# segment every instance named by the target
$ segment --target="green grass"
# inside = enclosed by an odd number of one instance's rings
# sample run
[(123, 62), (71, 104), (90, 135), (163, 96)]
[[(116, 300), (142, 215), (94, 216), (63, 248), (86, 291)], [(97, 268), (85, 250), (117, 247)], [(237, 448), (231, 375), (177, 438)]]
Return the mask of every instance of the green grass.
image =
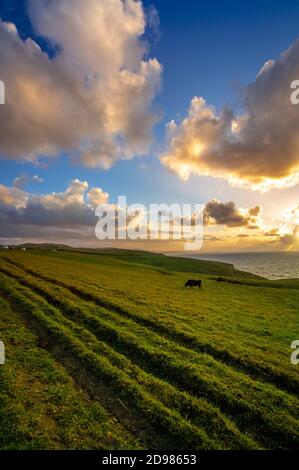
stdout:
[[(264, 448), (299, 448), (299, 381), (297, 368), (290, 363), (290, 343), (299, 336), (298, 308), (299, 281), (269, 281), (236, 270), (230, 265), (125, 250), (77, 251), (34, 250), (0, 253), (0, 338), (7, 346), (7, 363), (0, 367), (0, 448), (104, 448), (241, 449)], [(202, 278), (204, 287), (202, 291), (184, 289), (184, 283), (189, 277)], [(219, 275), (225, 282), (215, 282)]]
[(119, 449), (139, 447), (138, 439), (131, 435), (116, 419), (113, 415), (107, 413), (99, 401), (90, 399), (87, 393), (76, 385), (66, 370), (48, 351), (41, 347), (39, 337), (29, 329), (21, 316), (0, 296), (0, 303), (1, 312), (0, 319), (0, 325), (1, 337), (5, 339), (6, 351), (6, 365), (0, 367), (0, 448), (8, 450), (23, 449), (63, 449), (110, 448)]

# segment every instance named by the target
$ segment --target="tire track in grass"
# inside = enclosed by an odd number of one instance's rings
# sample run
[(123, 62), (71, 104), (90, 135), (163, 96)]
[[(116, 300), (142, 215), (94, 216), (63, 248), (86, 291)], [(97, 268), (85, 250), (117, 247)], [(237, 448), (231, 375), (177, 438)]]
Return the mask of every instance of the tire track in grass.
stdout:
[[(78, 306), (73, 308), (65, 303), (62, 306), (64, 314), (70, 318), (75, 318), (79, 323), (90, 331), (100, 340), (104, 340), (121, 354), (125, 354), (133, 362), (146, 371), (170, 383), (181, 391), (185, 391), (196, 397), (201, 396), (220, 409), (222, 413), (229, 416), (236, 424), (241, 431), (249, 434), (256, 440), (260, 439), (265, 445), (272, 441), (272, 446), (290, 445), (290, 429), (275, 431), (272, 423), (267, 422), (266, 414), (257, 410), (253, 404), (241, 398), (237, 398), (233, 395), (225, 396), (225, 390), (215, 382), (209, 382), (207, 372), (199, 369), (196, 373), (193, 368), (175, 359), (171, 355), (156, 348), (151, 350), (150, 348), (140, 344), (136, 336), (123, 331), (109, 322), (96, 318), (81, 311), (82, 317), (78, 316)], [(299, 444), (299, 433), (297, 432), (292, 445), (296, 448)], [(277, 429), (287, 420), (287, 416), (280, 416), (280, 424), (278, 424)], [(273, 400), (278, 401), (283, 397), (273, 396)], [(259, 421), (258, 435), (254, 429)], [(299, 423), (291, 422), (290, 427), (295, 423), (299, 430)], [(253, 385), (258, 388), (258, 383)]]
[(47, 276), (25, 267), (21, 264), (2, 255), (2, 259), (33, 276), (66, 289), (83, 300), (90, 301), (108, 310), (110, 310), (141, 325), (174, 342), (194, 351), (209, 355), (235, 369), (240, 370), (257, 380), (273, 384), (279, 389), (298, 396), (299, 380), (294, 380), (282, 371), (270, 369), (264, 365), (246, 361), (225, 350), (217, 348), (201, 341), (196, 336), (176, 328), (170, 330), (169, 327), (160, 322), (152, 320), (143, 316), (128, 311), (120, 306), (103, 299), (96, 294), (86, 291), (84, 287), (80, 286), (71, 285), (63, 281)]
[[(273, 423), (267, 418), (267, 410), (257, 410), (254, 404), (246, 401), (240, 397), (236, 397), (232, 394), (226, 397), (227, 390), (219, 388), (216, 381), (208, 381), (207, 372), (203, 370), (196, 372), (185, 364), (174, 359), (171, 355), (161, 351), (151, 349), (139, 343), (137, 338), (133, 333), (128, 333), (121, 327), (116, 327), (110, 322), (104, 321), (100, 318), (86, 312), (66, 298), (63, 292), (52, 294), (43, 284), (35, 285), (31, 284), (34, 279), (28, 280), (21, 279), (15, 274), (17, 278), (35, 290), (54, 306), (58, 306), (68, 318), (76, 319), (82, 326), (90, 331), (98, 338), (107, 342), (121, 354), (126, 354), (133, 362), (149, 372), (166, 380), (183, 391), (185, 390), (194, 395), (198, 395), (198, 392), (221, 409), (224, 414), (229, 413), (242, 432), (248, 432), (257, 439), (255, 427), (259, 421), (259, 437), (263, 436), (262, 442), (269, 444), (272, 440), (272, 447), (279, 445), (290, 445), (290, 436), (289, 429), (285, 428), (275, 432), (275, 424), (278, 429), (284, 421), (288, 421), (288, 416), (282, 416)], [(280, 401), (283, 397), (273, 395), (272, 402)], [(299, 436), (294, 436), (293, 445), (299, 445)], [(258, 383), (251, 386), (257, 389)]]
[[(252, 447), (257, 448), (258, 444), (254, 443), (248, 438), (240, 432), (234, 423), (206, 400), (202, 398), (197, 399), (184, 392), (182, 392), (171, 386), (171, 392), (164, 394), (165, 385), (169, 388), (170, 383), (166, 383), (159, 377), (153, 377), (148, 381), (149, 374), (143, 374), (143, 370), (135, 366), (130, 359), (124, 361), (123, 351), (116, 352), (108, 346), (100, 341), (101, 346), (100, 351), (102, 354), (104, 348), (109, 357), (109, 360), (114, 361), (118, 367), (135, 368), (139, 375), (140, 381), (143, 381), (146, 386), (155, 393), (166, 406), (171, 406), (176, 409), (186, 418), (194, 422), (195, 425), (202, 426), (206, 429), (207, 433), (215, 434), (225, 442), (230, 442), (230, 446), (237, 448), (245, 448)], [(76, 329), (76, 333), (80, 334), (83, 331), (77, 325), (61, 316), (60, 323), (65, 320), (67, 326)], [(92, 341), (97, 349), (99, 344), (92, 328)], [(91, 336), (86, 335), (86, 343), (91, 347), (90, 340)], [(118, 363), (121, 356), (122, 363)], [(214, 426), (217, 420), (217, 427)], [(29, 296), (31, 292), (27, 290)]]
[(16, 309), (12, 309), (9, 303), (0, 293), (0, 325), (1, 335), (7, 345), (7, 361), (5, 367), (0, 367), (0, 448), (15, 449), (85, 449), (142, 448), (140, 440), (136, 437), (117, 421), (114, 415), (110, 413), (103, 407), (101, 399), (91, 400), (89, 395), (71, 379), (70, 375), (66, 370), (46, 348), (42, 348), (39, 336), (29, 327), (22, 314)]
[[(93, 351), (72, 334), (69, 328), (54, 319), (56, 315), (48, 315), (33, 302), (20, 293), (20, 289), (17, 290), (4, 282), (1, 288), (10, 299), (27, 314), (41, 325), (52, 339), (56, 341), (75, 357), (77, 361), (92, 371), (95, 376), (109, 386), (127, 403), (132, 400), (130, 404), (143, 418), (148, 419), (158, 433), (164, 430), (176, 443), (176, 449), (188, 449), (192, 448), (206, 449), (229, 448), (222, 442), (209, 438), (205, 432), (185, 419), (176, 411), (169, 408), (141, 387), (137, 380), (133, 380), (122, 370), (110, 362), (108, 358)], [(249, 448), (250, 439), (246, 438), (246, 447), (239, 442), (239, 448)], [(133, 368), (133, 375), (138, 371)], [(221, 420), (217, 425), (223, 426)], [(174, 390), (169, 386), (170, 393)], [(78, 333), (83, 331), (78, 327)], [(255, 444), (251, 441), (251, 447)], [(154, 387), (156, 383), (150, 384)], [(128, 367), (128, 360), (125, 367)], [(106, 346), (101, 344), (101, 348)]]

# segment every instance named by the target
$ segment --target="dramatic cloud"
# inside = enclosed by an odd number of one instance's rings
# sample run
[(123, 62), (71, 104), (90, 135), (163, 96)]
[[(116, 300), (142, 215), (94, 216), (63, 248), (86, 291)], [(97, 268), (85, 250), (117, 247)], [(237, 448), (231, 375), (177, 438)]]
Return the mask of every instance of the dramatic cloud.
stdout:
[(298, 248), (299, 244), (299, 225), (297, 225), (292, 231), (291, 233), (282, 235), (279, 236), (279, 241), (283, 246), (284, 244), (284, 249), (289, 248)]
[(161, 76), (161, 66), (156, 59), (146, 59), (146, 47), (142, 40), (146, 25), (146, 20), (141, 1), (131, 0), (30, 0), (29, 14), (36, 33), (48, 40), (56, 51), (54, 57), (49, 57), (32, 39), (22, 40), (13, 24), (0, 22), (0, 78), (6, 85), (6, 105), (0, 107), (0, 154), (3, 158), (34, 161), (42, 157), (52, 157), (64, 151), (70, 153), (75, 160), (92, 167), (108, 168), (118, 159), (129, 159), (135, 155), (146, 152), (151, 141), (152, 128), (158, 117), (150, 108), (159, 88)]
[(237, 208), (234, 202), (232, 201), (225, 203), (215, 199), (207, 203), (204, 210), (205, 217), (205, 223), (208, 225), (224, 225), (228, 227), (246, 227), (250, 229), (255, 229), (259, 228), (261, 209), (259, 206), (249, 209), (245, 209)]
[(88, 198), (90, 203), (92, 207), (96, 208), (99, 205), (104, 204), (108, 202), (109, 194), (105, 192), (100, 188), (92, 188), (88, 193)]
[(89, 191), (88, 183), (75, 179), (69, 185), (65, 192), (40, 195), (34, 195), (13, 187), (11, 188), (0, 185), (0, 238), (30, 238), (42, 237), (44, 241), (58, 237), (67, 239), (74, 237), (78, 239), (90, 239), (94, 238), (94, 228), (97, 221), (94, 210), (95, 204), (108, 202), (109, 195), (98, 188), (93, 188)]
[(299, 246), (299, 204), (298, 206), (291, 208), (287, 210), (277, 230), (277, 239), (283, 244), (288, 247), (295, 245)]
[[(144, 206), (132, 207), (128, 205), (125, 209), (109, 201), (109, 194), (98, 187), (90, 188), (87, 182), (74, 178), (64, 192), (36, 195), (19, 188), (0, 185), (0, 239), (13, 239), (37, 241), (58, 241), (79, 245), (83, 243), (91, 245), (98, 244), (95, 234), (95, 228), (99, 218), (95, 213), (95, 208), (101, 204), (110, 205), (115, 212), (116, 227), (121, 230), (129, 229), (134, 231), (135, 224), (146, 233), (156, 226), (159, 241), (164, 242), (160, 249), (167, 249), (177, 243), (179, 249), (183, 249), (182, 244), (188, 234), (194, 235), (194, 223), (198, 220), (196, 212), (188, 218), (175, 218), (168, 223), (162, 217), (157, 227), (156, 221), (149, 209)], [(217, 200), (212, 200), (203, 207), (204, 218), (207, 228), (211, 227), (212, 232), (217, 225), (220, 230), (216, 233), (205, 232), (205, 240), (221, 239), (224, 226), (228, 228), (257, 229), (261, 222), (260, 218), (261, 210), (259, 206), (249, 209), (237, 208), (234, 202), (223, 203)], [(177, 237), (184, 221), (183, 239)], [(108, 240), (107, 245), (116, 245), (114, 241)], [(160, 215), (166, 215), (165, 210), (159, 210)], [(152, 243), (148, 241), (150, 249)], [(124, 244), (131, 242), (125, 240)]]
[(3, 204), (9, 206), (22, 207), (26, 203), (27, 197), (26, 193), (21, 190), (18, 188), (13, 188), (15, 187), (10, 188), (0, 184), (0, 204)]
[(296, 206), (285, 211), (285, 212), (277, 226), (271, 229), (264, 232), (263, 235), (264, 237), (268, 237), (272, 246), (276, 249), (292, 250), (297, 250), (299, 246), (299, 206)]
[(273, 229), (263, 234), (265, 237), (269, 237), (271, 241), (270, 242), (272, 247), (275, 247), (275, 249), (286, 250), (298, 250), (299, 244), (299, 225), (296, 225), (287, 232), (279, 228)]
[(219, 114), (201, 98), (196, 97), (192, 100), (188, 116), (179, 125), (173, 121), (168, 124), (168, 147), (161, 159), (162, 163), (185, 179), (192, 173), (228, 179), (231, 184), (244, 186), (253, 189), (265, 190), (295, 185), (299, 182), (299, 107), (290, 102), (291, 91), (290, 86), (292, 81), (299, 78), (299, 40), (290, 49), (283, 53), (277, 61), (268, 61), (257, 76), (255, 81), (245, 89), (243, 97), (244, 113), (237, 117), (231, 109), (225, 109)]

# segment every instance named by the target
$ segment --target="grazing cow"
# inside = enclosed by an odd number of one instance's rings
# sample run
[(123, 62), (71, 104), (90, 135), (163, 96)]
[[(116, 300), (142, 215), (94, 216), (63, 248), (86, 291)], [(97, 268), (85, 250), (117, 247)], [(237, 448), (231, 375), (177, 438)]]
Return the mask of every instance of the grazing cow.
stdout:
[(185, 287), (199, 287), (197, 288), (202, 289), (202, 281), (200, 280), (194, 280), (190, 279), (185, 283)]

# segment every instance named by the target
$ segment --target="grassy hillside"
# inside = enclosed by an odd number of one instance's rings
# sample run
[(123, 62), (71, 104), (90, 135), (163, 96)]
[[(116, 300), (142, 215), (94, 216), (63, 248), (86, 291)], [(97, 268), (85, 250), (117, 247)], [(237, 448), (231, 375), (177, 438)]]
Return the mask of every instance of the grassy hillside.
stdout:
[[(241, 279), (261, 279), (260, 276), (238, 270), (231, 264), (213, 261), (195, 260), (191, 258), (186, 258), (174, 256), (168, 256), (161, 254), (142, 251), (111, 248), (99, 249), (77, 248), (72, 248), (66, 245), (42, 244), (25, 244), (18, 246), (35, 251), (46, 251), (51, 252), (55, 251), (66, 252), (90, 254), (107, 257), (113, 256), (113, 258), (117, 257), (118, 260), (128, 261), (131, 263), (146, 265), (172, 271), (209, 274), (218, 276), (221, 275)], [(90, 262), (96, 262), (96, 258), (92, 257)]]
[[(55, 252), (50, 249), (0, 252), (0, 339), (6, 343), (7, 363), (0, 367), (0, 448), (11, 448), (204, 449), (299, 448), (299, 382), (298, 369), (290, 363), (290, 343), (299, 337), (298, 307), (299, 301), (299, 281), (269, 281), (235, 270), (232, 266), (221, 263), (169, 257), (142, 252), (110, 250), (84, 252), (64, 250)], [(183, 288), (188, 277), (203, 279), (203, 290)], [(216, 276), (221, 276), (224, 282), (216, 282)]]

